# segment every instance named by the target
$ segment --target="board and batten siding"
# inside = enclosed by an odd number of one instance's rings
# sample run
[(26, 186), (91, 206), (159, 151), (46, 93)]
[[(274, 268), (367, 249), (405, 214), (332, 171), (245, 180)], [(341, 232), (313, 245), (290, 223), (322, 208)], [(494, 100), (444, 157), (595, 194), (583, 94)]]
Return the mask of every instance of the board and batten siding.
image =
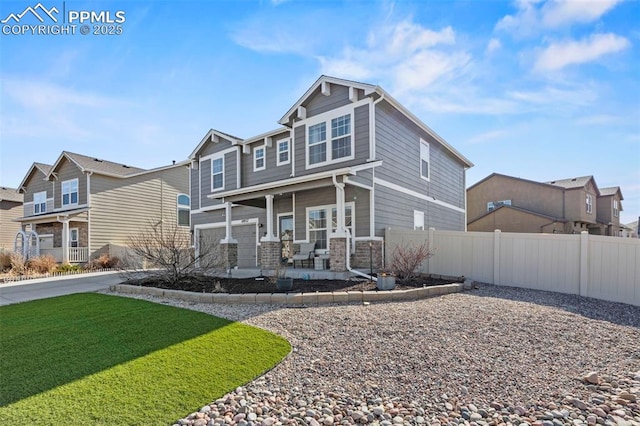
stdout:
[(22, 203), (6, 200), (2, 200), (0, 203), (0, 251), (5, 250), (13, 250), (16, 235), (21, 228), (20, 222), (16, 222), (13, 220), (22, 216), (23, 210)]
[(78, 179), (78, 205), (87, 205), (87, 182), (86, 175), (74, 164), (65, 157), (63, 157), (57, 167), (55, 171), (57, 178), (54, 182), (55, 186), (54, 207), (56, 209), (62, 208), (62, 183), (69, 180)]
[[(384, 161), (376, 170), (376, 178), (398, 184), (407, 189), (430, 196), (459, 208), (465, 208), (465, 169), (463, 164), (457, 159), (443, 146), (430, 135), (406, 117), (394, 107), (385, 101), (376, 106), (376, 158)], [(421, 178), (420, 171), (420, 138), (429, 143), (430, 177), (429, 181)]]
[[(109, 177), (95, 174), (91, 176), (90, 243), (90, 254), (110, 244), (124, 246), (128, 244), (130, 236), (138, 233), (142, 230), (158, 223), (162, 220), (173, 225), (177, 225), (177, 194), (188, 194), (188, 168), (182, 165), (123, 179)], [(185, 233), (189, 233), (189, 227), (183, 227)]]

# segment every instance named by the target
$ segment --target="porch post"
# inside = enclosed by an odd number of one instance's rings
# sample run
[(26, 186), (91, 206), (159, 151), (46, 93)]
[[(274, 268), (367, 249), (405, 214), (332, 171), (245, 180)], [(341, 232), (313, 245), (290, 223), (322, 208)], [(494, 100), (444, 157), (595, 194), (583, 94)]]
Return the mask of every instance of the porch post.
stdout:
[(339, 183), (334, 174), (333, 181), (336, 191), (336, 230), (329, 237), (329, 248), (331, 271), (338, 272), (343, 272), (349, 270), (349, 252), (348, 247), (349, 243), (348, 239), (349, 235), (345, 223), (345, 182)]
[(61, 221), (63, 225), (62, 232), (62, 264), (68, 264), (69, 262), (69, 219), (65, 219)]
[(219, 243), (224, 244), (238, 243), (233, 239), (232, 234), (232, 202), (227, 202), (225, 206), (225, 210), (226, 232), (225, 238)]
[(338, 183), (334, 176), (334, 185), (336, 189), (336, 229), (333, 235), (343, 237), (349, 236), (346, 229), (345, 218), (345, 183)]
[(265, 196), (266, 202), (266, 235), (260, 239), (261, 241), (268, 242), (276, 242), (280, 239), (276, 237), (273, 231), (273, 205), (274, 195), (269, 194)]

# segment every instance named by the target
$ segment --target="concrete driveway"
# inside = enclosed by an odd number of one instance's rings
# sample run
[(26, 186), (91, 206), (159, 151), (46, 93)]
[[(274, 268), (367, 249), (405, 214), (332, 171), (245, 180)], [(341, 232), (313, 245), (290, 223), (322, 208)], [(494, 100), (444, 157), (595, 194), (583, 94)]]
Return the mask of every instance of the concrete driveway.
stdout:
[(119, 283), (123, 280), (120, 271), (114, 271), (110, 272), (103, 272), (84, 274), (43, 278), (10, 283), (0, 284), (0, 306), (5, 305), (39, 299), (84, 292), (91, 292), (106, 289), (111, 285)]

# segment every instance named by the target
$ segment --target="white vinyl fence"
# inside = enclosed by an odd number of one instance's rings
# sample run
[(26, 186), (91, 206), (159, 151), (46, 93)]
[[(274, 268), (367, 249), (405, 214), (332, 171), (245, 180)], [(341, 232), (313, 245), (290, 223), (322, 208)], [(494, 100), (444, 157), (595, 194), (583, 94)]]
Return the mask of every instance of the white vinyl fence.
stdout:
[(435, 275), (460, 276), (487, 283), (566, 293), (640, 306), (640, 239), (635, 239), (590, 235), (586, 232), (574, 235), (546, 234), (503, 233), (498, 230), (493, 232), (470, 232), (427, 230), (402, 230), (388, 229), (385, 234), (385, 264), (390, 266), (395, 246), (399, 244), (408, 246), (428, 243), (436, 254), (421, 265), (421, 272)]

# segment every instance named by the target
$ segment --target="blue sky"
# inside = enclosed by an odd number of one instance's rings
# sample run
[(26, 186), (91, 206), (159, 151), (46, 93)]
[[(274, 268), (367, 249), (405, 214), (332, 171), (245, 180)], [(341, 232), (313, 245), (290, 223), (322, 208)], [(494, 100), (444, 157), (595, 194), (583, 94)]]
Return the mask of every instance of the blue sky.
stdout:
[[(53, 163), (63, 149), (149, 169), (186, 158), (211, 127), (245, 138), (278, 128), (277, 121), (321, 74), (379, 84), (476, 165), (467, 174), (468, 186), (494, 172), (540, 181), (592, 175), (600, 187), (620, 186), (624, 195), (622, 223), (638, 220), (640, 209), (640, 1), (396, 1), (250, 1), (230, 2), (178, 1), (41, 1), (44, 8), (68, 11), (108, 11), (113, 19), (117, 11), (125, 12), (121, 35), (60, 35), (0, 34), (0, 185), (17, 187), (33, 161)], [(0, 20), (37, 5), (38, 1), (1, 1)], [(33, 16), (25, 15), (20, 23), (39, 24)]]

